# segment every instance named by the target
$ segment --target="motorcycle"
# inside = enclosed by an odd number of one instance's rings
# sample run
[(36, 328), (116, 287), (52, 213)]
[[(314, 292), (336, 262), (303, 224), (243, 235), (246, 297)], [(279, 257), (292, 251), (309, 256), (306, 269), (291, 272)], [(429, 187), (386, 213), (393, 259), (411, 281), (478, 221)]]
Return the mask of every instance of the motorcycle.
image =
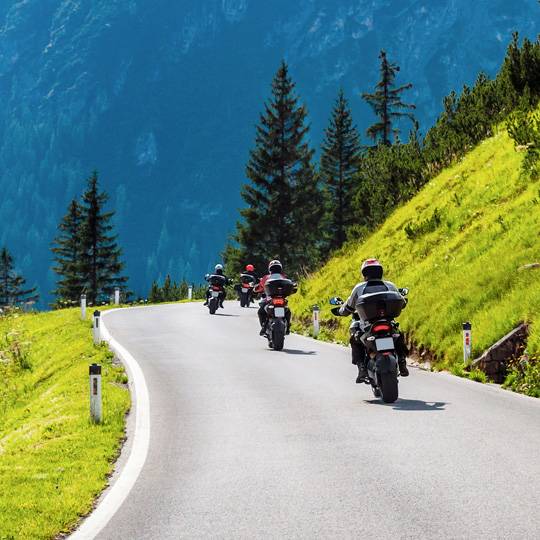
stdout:
[[(396, 340), (401, 337), (399, 325), (394, 319), (398, 317), (407, 302), (408, 289), (404, 288), (398, 291), (384, 291), (361, 295), (355, 308), (357, 312), (353, 314), (354, 319), (365, 321), (363, 328), (352, 324), (351, 329), (352, 337), (362, 342), (366, 350), (368, 379), (365, 384), (370, 384), (375, 397), (381, 397), (385, 403), (394, 403), (398, 398), (398, 380), (399, 376), (398, 361), (396, 350)], [(340, 306), (344, 303), (338, 296), (329, 300), (332, 305)], [(334, 315), (341, 316), (338, 306), (331, 310)]]
[(288, 307), (287, 296), (296, 292), (296, 284), (288, 279), (282, 278), (280, 274), (275, 274), (276, 277), (270, 276), (265, 285), (265, 310), (267, 315), (266, 332), (269, 347), (277, 351), (283, 350), (285, 337), (288, 330), (288, 320), (290, 320), (290, 311)]
[(215, 314), (220, 305), (223, 298), (226, 281), (226, 277), (219, 275), (212, 275), (208, 277), (209, 284), (208, 291), (208, 308), (211, 315)]
[(237, 290), (239, 297), (241, 307), (250, 307), (251, 302), (254, 302), (253, 295), (253, 291), (256, 284), (256, 278), (249, 274), (241, 274), (240, 277), (241, 283), (237, 286)]

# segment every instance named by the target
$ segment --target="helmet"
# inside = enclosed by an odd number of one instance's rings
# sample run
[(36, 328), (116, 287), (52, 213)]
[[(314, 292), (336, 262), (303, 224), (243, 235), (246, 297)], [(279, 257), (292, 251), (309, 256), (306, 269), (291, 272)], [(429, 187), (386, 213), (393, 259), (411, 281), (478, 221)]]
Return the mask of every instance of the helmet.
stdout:
[(361, 272), (366, 280), (378, 280), (382, 279), (383, 275), (383, 268), (379, 261), (373, 258), (374, 259), (368, 259), (364, 261), (361, 267)]
[(254, 267), (252, 264), (247, 264), (249, 265), (246, 265), (245, 269), (246, 271), (253, 272), (255, 268)]
[(268, 268), (268, 270), (271, 274), (276, 273), (281, 273), (283, 268), (281, 262), (278, 260), (273, 260), (269, 263)]
[(223, 274), (223, 266), (221, 264), (217, 264), (214, 269), (215, 273), (220, 275)]

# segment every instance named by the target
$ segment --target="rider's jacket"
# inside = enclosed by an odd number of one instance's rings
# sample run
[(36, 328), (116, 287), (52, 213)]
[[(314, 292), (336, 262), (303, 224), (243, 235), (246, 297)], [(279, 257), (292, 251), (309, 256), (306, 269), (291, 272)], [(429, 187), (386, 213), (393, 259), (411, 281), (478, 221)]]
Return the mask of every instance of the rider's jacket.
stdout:
[(355, 286), (352, 291), (351, 294), (345, 303), (340, 309), (340, 313), (343, 315), (354, 313), (356, 312), (356, 305), (360, 296), (377, 292), (392, 291), (400, 292), (398, 289), (392, 282), (380, 280), (369, 280), (369, 281), (360, 283)]
[(254, 291), (254, 292), (259, 293), (264, 293), (266, 283), (270, 277), (270, 276), (274, 277), (278, 275), (283, 279), (288, 279), (286, 275), (282, 273), (278, 274), (273, 273), (275, 274), (267, 274), (261, 278), (260, 282), (255, 286)]

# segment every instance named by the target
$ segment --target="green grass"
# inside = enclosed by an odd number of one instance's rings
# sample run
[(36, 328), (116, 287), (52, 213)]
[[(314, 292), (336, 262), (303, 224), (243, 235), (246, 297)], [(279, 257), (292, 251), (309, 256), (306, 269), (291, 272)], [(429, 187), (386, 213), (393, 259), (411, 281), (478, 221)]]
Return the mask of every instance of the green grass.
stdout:
[(296, 315), (296, 330), (307, 332), (311, 318), (311, 307), (315, 304), (321, 305), (322, 339), (347, 342), (348, 317), (337, 319), (330, 314), (328, 300), (333, 294), (346, 298), (359, 277), (359, 267), (366, 257), (379, 257), (386, 269), (386, 278), (401, 286), (410, 288), (409, 304), (399, 319), (402, 327), (418, 346), (424, 347), (435, 355), (435, 369), (452, 369), (462, 362), (462, 322), (471, 321), (473, 329), (473, 352), (475, 357), (522, 321), (532, 323), (528, 348), (531, 353), (540, 353), (540, 270), (518, 270), (523, 265), (540, 260), (540, 184), (521, 174), (522, 153), (517, 153), (505, 130), (500, 129), (495, 136), (483, 142), (458, 163), (435, 178), (413, 199), (395, 211), (379, 229), (369, 237), (347, 244), (319, 271), (302, 282), (298, 294), (291, 297), (291, 307)]
[[(131, 404), (124, 369), (112, 363), (112, 356), (105, 346), (93, 347), (90, 321), (80, 321), (78, 308), (47, 313), (0, 317), (0, 539), (30, 539), (53, 538), (59, 533), (69, 531), (81, 516), (91, 510), (95, 498), (105, 486), (124, 437), (125, 416)], [(88, 365), (95, 362), (103, 365), (103, 425), (92, 425), (89, 420)]]

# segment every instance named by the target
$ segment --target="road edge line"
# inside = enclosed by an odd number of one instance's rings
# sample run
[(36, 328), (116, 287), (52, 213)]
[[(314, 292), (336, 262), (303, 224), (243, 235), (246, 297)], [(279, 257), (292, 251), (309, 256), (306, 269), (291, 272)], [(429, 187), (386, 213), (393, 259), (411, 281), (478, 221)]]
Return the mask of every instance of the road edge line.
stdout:
[(148, 454), (150, 438), (150, 407), (148, 390), (142, 370), (133, 356), (112, 336), (107, 328), (104, 320), (105, 316), (120, 309), (115, 309), (102, 312), (101, 321), (101, 338), (106, 341), (122, 362), (127, 368), (132, 379), (135, 392), (132, 392), (132, 400), (135, 405), (135, 422), (133, 442), (129, 456), (126, 462), (114, 483), (96, 507), (73, 533), (68, 537), (72, 540), (92, 540), (102, 531), (126, 499), (138, 478), (146, 460)]

